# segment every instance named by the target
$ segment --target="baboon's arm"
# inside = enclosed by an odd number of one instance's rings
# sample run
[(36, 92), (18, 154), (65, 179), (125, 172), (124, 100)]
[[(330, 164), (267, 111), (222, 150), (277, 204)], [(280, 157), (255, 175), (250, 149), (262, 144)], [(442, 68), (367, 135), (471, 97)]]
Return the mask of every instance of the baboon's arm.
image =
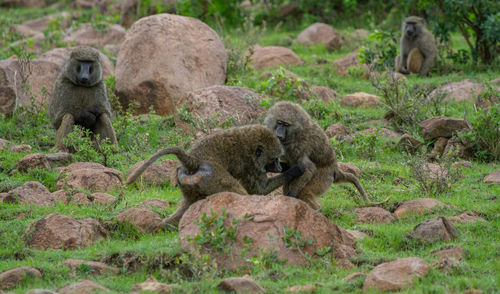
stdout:
[(107, 113), (102, 113), (97, 119), (96, 126), (95, 130), (96, 134), (99, 134), (101, 139), (108, 138), (109, 138), (111, 144), (118, 148), (118, 145), (116, 136), (110, 117)]
[(301, 163), (291, 167), (281, 174), (277, 175), (273, 177), (267, 178), (267, 181), (265, 187), (263, 187), (260, 194), (265, 195), (270, 193), (286, 183), (294, 179), (303, 175), (305, 171), (305, 166)]
[(299, 162), (301, 164), (304, 166), (304, 173), (299, 177), (290, 182), (288, 186), (288, 191), (285, 192), (287, 196), (294, 197), (298, 197), (302, 189), (310, 182), (317, 170), (316, 166), (310, 159), (307, 155), (304, 155)]

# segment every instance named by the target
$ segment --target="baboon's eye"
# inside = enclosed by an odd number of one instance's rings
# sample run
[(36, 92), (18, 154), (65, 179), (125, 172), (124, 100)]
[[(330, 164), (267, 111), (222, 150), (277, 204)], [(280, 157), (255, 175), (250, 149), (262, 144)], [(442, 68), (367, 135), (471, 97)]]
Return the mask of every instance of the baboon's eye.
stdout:
[(257, 157), (260, 157), (263, 151), (263, 147), (262, 146), (258, 146), (255, 153)]
[(93, 70), (93, 68), (92, 63), (89, 67), (89, 73), (91, 74)]
[(77, 66), (77, 72), (80, 72), (81, 70), (81, 66), (79, 63)]

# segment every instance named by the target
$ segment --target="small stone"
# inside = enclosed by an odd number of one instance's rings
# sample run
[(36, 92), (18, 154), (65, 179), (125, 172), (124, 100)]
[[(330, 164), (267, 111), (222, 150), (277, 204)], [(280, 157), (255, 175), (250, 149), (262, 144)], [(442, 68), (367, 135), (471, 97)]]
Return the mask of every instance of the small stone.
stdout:
[(344, 282), (348, 282), (359, 279), (363, 278), (364, 280), (367, 276), (367, 274), (358, 272), (354, 272), (356, 273), (352, 273), (345, 277), (343, 279)]
[(412, 238), (422, 241), (432, 243), (440, 240), (441, 241), (449, 242), (452, 239), (457, 237), (456, 229), (454, 227), (446, 218), (441, 216), (436, 218), (429, 219), (422, 222), (415, 227), (411, 235)]
[(287, 291), (287, 292), (292, 293), (305, 293), (303, 292), (309, 293), (313, 293), (316, 289), (314, 285), (310, 284), (305, 284), (307, 285), (296, 285), (288, 288)]
[(49, 163), (52, 167), (63, 166), (68, 164), (72, 161), (72, 157), (70, 153), (64, 152), (60, 152), (52, 154), (47, 154), (46, 157)]
[(354, 240), (359, 240), (367, 237), (369, 236), (365, 233), (360, 231), (355, 230), (351, 230), (347, 229), (345, 230), (352, 236)]
[(232, 277), (223, 279), (217, 286), (220, 290), (225, 292), (248, 293), (265, 293), (265, 289), (258, 285), (254, 280), (247, 276), (243, 277)]
[(358, 215), (358, 222), (363, 223), (388, 223), (394, 220), (395, 219), (393, 215), (388, 211), (382, 208), (378, 207), (365, 207), (363, 208), (358, 208), (354, 210)]
[(399, 218), (404, 215), (409, 213), (418, 214), (422, 214), (430, 211), (434, 208), (439, 207), (445, 207), (446, 204), (432, 198), (419, 198), (419, 199), (407, 201), (398, 207), (394, 213), (395, 216)]
[(500, 184), (500, 170), (495, 170), (486, 176), (483, 180), (483, 182), (490, 182)]
[(30, 153), (32, 149), (33, 148), (29, 145), (24, 145), (25, 144), (21, 145), (16, 145), (11, 148), (11, 151), (15, 153)]
[(91, 203), (91, 202), (87, 194), (83, 193), (78, 193), (74, 194), (71, 200), (71, 203), (79, 205), (90, 205)]
[(45, 155), (43, 154), (37, 153), (35, 154), (31, 154), (27, 155), (18, 162), (18, 170), (21, 172), (27, 172), (32, 169), (45, 169), (50, 170), (51, 167)]
[(399, 147), (407, 152), (414, 154), (417, 151), (419, 147), (423, 145), (424, 144), (411, 136), (407, 134), (403, 134), (405, 135), (402, 135), (397, 145)]
[(81, 265), (85, 265), (87, 267), (92, 269), (92, 273), (95, 274), (100, 275), (106, 273), (118, 274), (119, 273), (119, 269), (115, 267), (108, 266), (107, 264), (101, 262), (93, 261), (87, 261), (79, 259), (68, 259), (64, 261), (64, 265), (73, 270), (77, 270)]
[(471, 211), (467, 211), (457, 216), (454, 216), (448, 217), (448, 220), (453, 223), (472, 223), (480, 221), (481, 222), (485, 222), (486, 220), (479, 215), (481, 214)]
[(340, 123), (336, 123), (329, 126), (325, 131), (325, 132), (329, 139), (330, 138), (338, 137), (342, 137), (346, 136), (350, 134), (350, 132), (349, 128)]
[(121, 224), (128, 223), (135, 227), (139, 232), (146, 233), (155, 233), (162, 228), (162, 221), (159, 215), (156, 213), (147, 209), (141, 208), (132, 208), (117, 214), (117, 221)]
[(109, 289), (106, 288), (96, 283), (89, 280), (83, 280), (76, 283), (68, 285), (58, 289), (56, 293), (63, 294), (88, 294), (96, 292), (109, 292)]
[(43, 289), (32, 289), (24, 293), (27, 294), (58, 294), (58, 293), (51, 290)]
[(443, 249), (436, 251), (431, 252), (433, 255), (441, 258), (448, 257), (452, 257), (457, 259), (458, 260), (462, 260), (464, 257), (463, 250), (460, 244), (452, 247)]
[(358, 177), (360, 176), (362, 172), (361, 169), (354, 165), (349, 163), (339, 162), (338, 163), (338, 168), (343, 172), (348, 172), (353, 174)]
[(377, 96), (370, 94), (362, 92), (355, 92), (357, 93), (345, 95), (341, 101), (341, 105), (354, 108), (364, 107), (363, 108), (373, 107), (379, 104), (379, 101)]
[(146, 291), (156, 293), (169, 293), (171, 292), (171, 288), (170, 286), (166, 284), (160, 283), (152, 276), (145, 281), (145, 282), (134, 285), (132, 289), (132, 294), (135, 293), (142, 293), (142, 291)]
[(91, 200), (93, 204), (100, 204), (104, 205), (112, 203), (118, 200), (117, 198), (109, 194), (100, 192), (95, 192), (97, 193), (92, 193), (89, 197)]
[(14, 189), (10, 191), (6, 197), (4, 197), (3, 202), (10, 203), (33, 204), (39, 206), (50, 206), (54, 205), (54, 199), (52, 195), (48, 189), (42, 184), (38, 182), (34, 181), (29, 181), (22, 186)]
[(0, 273), (0, 290), (6, 290), (14, 288), (20, 285), (24, 281), (28, 279), (41, 279), (42, 275), (40, 271), (30, 266), (25, 266), (17, 268), (11, 269), (4, 272)]
[(141, 207), (156, 207), (162, 209), (167, 209), (169, 205), (167, 201), (162, 199), (152, 198), (154, 199), (148, 199), (137, 204), (136, 206)]

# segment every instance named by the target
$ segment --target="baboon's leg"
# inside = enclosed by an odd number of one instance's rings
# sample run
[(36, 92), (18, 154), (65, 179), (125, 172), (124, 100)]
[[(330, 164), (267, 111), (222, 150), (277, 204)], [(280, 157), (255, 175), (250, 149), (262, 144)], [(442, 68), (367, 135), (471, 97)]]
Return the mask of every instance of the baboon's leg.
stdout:
[(320, 167), (322, 168), (317, 168), (317, 170), (313, 177), (306, 186), (302, 189), (298, 198), (309, 204), (313, 209), (320, 209), (320, 204), (317, 198), (326, 192), (331, 185), (334, 179), (333, 174), (334, 167)]
[(73, 130), (73, 126), (75, 122), (74, 116), (70, 113), (66, 113), (63, 117), (60, 126), (57, 131), (55, 143), (55, 148), (59, 150), (65, 150), (66, 148), (64, 144), (63, 143), (63, 139)]
[[(437, 54), (432, 52), (427, 54), (426, 53), (428, 52), (422, 52), (423, 61), (423, 62), (420, 69), (419, 74), (423, 76), (427, 76), (430, 71), (437, 61)], [(424, 53), (425, 55), (424, 57), (423, 55)]]
[(298, 197), (301, 191), (312, 179), (316, 172), (316, 167), (314, 163), (310, 160), (308, 156), (304, 156), (299, 162), (304, 166), (305, 170), (303, 174), (299, 177), (286, 184), (283, 188), (285, 195), (293, 197)]
[(102, 113), (104, 114), (101, 114), (96, 123), (96, 128), (95, 133), (100, 135), (100, 139), (109, 138), (111, 144), (118, 148), (118, 146), (115, 132), (112, 125), (111, 120), (108, 114), (106, 113)]
[(424, 57), (421, 52), (418, 48), (415, 48), (410, 51), (408, 59), (408, 64), (407, 68), (409, 73), (420, 73), (421, 68), (423, 64), (424, 58)]
[(395, 72), (400, 72), (400, 55), (397, 55), (395, 58)]
[(180, 206), (174, 213), (164, 220), (163, 219), (163, 223), (165, 230), (170, 231), (178, 230), (178, 226), (181, 218), (182, 218), (183, 214), (185, 213), (192, 203), (187, 201), (183, 199), (180, 204)]

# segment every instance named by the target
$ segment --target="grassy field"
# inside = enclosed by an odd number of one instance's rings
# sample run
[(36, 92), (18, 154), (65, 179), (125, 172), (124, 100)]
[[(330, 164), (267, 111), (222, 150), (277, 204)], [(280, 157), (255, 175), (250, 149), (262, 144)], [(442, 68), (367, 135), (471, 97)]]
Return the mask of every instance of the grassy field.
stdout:
[[(402, 293), (462, 293), (469, 289), (479, 289), (487, 293), (498, 293), (500, 289), (500, 185), (481, 182), (485, 175), (500, 168), (498, 162), (471, 160), (472, 167), (461, 169), (461, 175), (451, 188), (442, 193), (424, 193), (409, 166), (417, 159), (398, 150), (391, 140), (378, 136), (372, 140), (367, 136), (353, 142), (332, 141), (340, 161), (354, 164), (362, 170), (361, 181), (371, 196), (379, 200), (391, 195), (391, 200), (384, 207), (393, 212), (399, 202), (424, 197), (434, 198), (452, 206), (433, 211), (430, 215), (411, 215), (387, 224), (360, 224), (353, 209), (364, 205), (350, 185), (333, 185), (321, 199), (322, 207), (319, 211), (340, 227), (366, 232), (370, 237), (358, 241), (356, 246), (360, 254), (355, 260), (356, 267), (348, 270), (337, 267), (328, 256), (313, 261), (310, 267), (283, 266), (277, 263), (260, 263), (238, 272), (227, 272), (208, 267), (204, 261), (185, 254), (181, 249), (177, 232), (161, 232), (153, 235), (140, 233), (128, 227), (116, 226), (116, 215), (142, 201), (152, 198), (164, 199), (171, 204), (167, 210), (152, 209), (164, 218), (174, 212), (181, 197), (180, 189), (167, 183), (159, 187), (138, 184), (127, 187), (122, 194), (117, 189), (108, 193), (120, 198), (116, 204), (88, 206), (58, 203), (52, 207), (0, 203), (0, 273), (12, 268), (29, 265), (41, 269), (43, 280), (28, 279), (10, 292), (21, 293), (34, 288), (53, 289), (84, 279), (90, 279), (117, 293), (130, 291), (133, 285), (142, 282), (151, 274), (163, 283), (176, 285), (174, 293), (217, 293), (216, 286), (222, 278), (249, 274), (270, 293), (281, 293), (290, 286), (308, 284), (316, 285), (316, 293), (332, 293), (361, 292), (362, 281), (343, 282), (342, 278), (353, 272), (368, 273), (379, 263), (401, 257), (419, 257), (431, 264), (431, 272)], [(305, 61), (302, 65), (285, 67), (300, 77), (310, 86), (328, 86), (342, 95), (357, 92), (377, 93), (368, 78), (356, 75), (339, 75), (331, 65), (333, 61), (355, 50), (357, 46), (348, 44), (339, 51), (329, 52), (321, 45), (306, 47), (292, 41), (308, 23), (292, 30), (282, 28), (252, 29), (244, 33), (254, 36), (253, 42), (246, 41), (242, 33), (234, 31), (222, 33), (224, 39), (230, 39), (232, 46), (257, 44), (287, 46)], [(120, 152), (111, 156), (108, 165), (124, 174), (132, 164), (147, 157), (163, 146), (177, 145), (188, 148), (194, 137), (175, 128), (174, 118), (154, 115), (136, 116), (115, 112), (114, 126), (117, 134)], [(26, 246), (23, 234), (32, 223), (53, 212), (77, 218), (97, 218), (106, 223), (112, 230), (109, 237), (91, 246), (75, 250), (35, 250)], [(55, 135), (45, 110), (18, 109), (12, 116), (0, 115), (0, 137), (16, 144), (30, 144), (33, 148), (32, 153), (50, 153)], [(478, 211), (487, 221), (456, 225), (459, 237), (450, 242), (422, 243), (410, 239), (406, 236), (421, 221), (439, 215), (450, 216), (457, 215), (464, 211)], [(316, 103), (304, 104), (309, 111), (323, 114), (317, 121), (325, 128), (333, 123), (342, 123), (355, 132), (373, 126), (365, 121), (381, 119), (388, 110), (384, 107), (354, 109), (342, 107), (337, 101), (327, 104)], [(0, 192), (7, 192), (27, 181), (39, 181), (53, 193), (59, 174), (54, 170), (33, 170), (23, 174), (16, 170), (17, 162), (27, 154), (0, 150)], [(434, 73), (429, 77), (409, 76), (408, 84), (437, 86), (444, 83), (469, 79), (480, 82), (500, 78), (500, 67), (486, 69), (482, 66), (453, 64), (453, 69), (444, 75)], [(16, 52), (8, 46), (22, 38), (8, 29), (12, 25), (60, 11), (60, 9), (49, 8), (45, 9), (0, 9), (0, 59), (7, 59)], [(460, 243), (466, 253), (466, 258), (449, 272), (443, 272), (432, 266), (437, 260), (430, 251)], [(120, 268), (120, 273), (96, 276), (83, 266), (74, 273), (62, 264), (68, 258), (103, 261)], [(268, 93), (260, 77), (263, 72), (250, 69), (243, 74), (241, 70), (230, 73), (231, 84), (250, 88), (266, 97)], [(442, 114), (455, 117), (474, 119), (474, 102), (454, 102), (442, 105)], [(96, 153), (77, 152), (73, 161), (93, 160), (102, 163), (102, 157)], [(461, 49), (467, 46), (459, 35), (453, 35), (451, 48)], [(84, 11), (75, 24), (97, 20), (90, 11)], [(57, 40), (46, 41), (44, 49), (48, 50), (57, 46)], [(415, 127), (408, 127), (410, 134), (420, 139), (420, 135)], [(126, 260), (135, 260), (137, 268), (125, 267)], [(349, 34), (355, 28), (342, 26), (341, 33)], [(106, 20), (117, 22), (116, 18), (107, 16)]]

